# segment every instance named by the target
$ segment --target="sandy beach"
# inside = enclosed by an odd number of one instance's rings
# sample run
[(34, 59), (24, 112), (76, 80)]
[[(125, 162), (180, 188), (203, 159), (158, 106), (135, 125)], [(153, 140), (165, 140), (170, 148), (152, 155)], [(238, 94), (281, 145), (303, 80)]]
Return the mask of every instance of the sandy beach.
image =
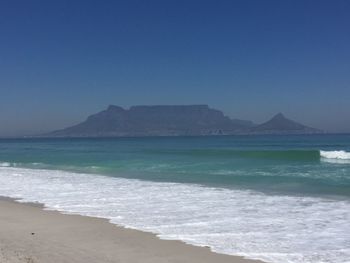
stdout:
[(108, 263), (126, 263), (141, 262), (145, 263), (178, 262), (204, 263), (208, 262), (223, 263), (258, 263), (259, 261), (248, 260), (238, 257), (213, 253), (207, 248), (191, 246), (179, 241), (160, 240), (153, 234), (124, 228), (114, 225), (103, 219), (73, 215), (65, 215), (55, 211), (47, 211), (40, 205), (18, 203), (10, 199), (2, 198), (0, 202), (0, 263), (46, 263), (53, 262), (58, 263), (62, 262), (77, 263)]

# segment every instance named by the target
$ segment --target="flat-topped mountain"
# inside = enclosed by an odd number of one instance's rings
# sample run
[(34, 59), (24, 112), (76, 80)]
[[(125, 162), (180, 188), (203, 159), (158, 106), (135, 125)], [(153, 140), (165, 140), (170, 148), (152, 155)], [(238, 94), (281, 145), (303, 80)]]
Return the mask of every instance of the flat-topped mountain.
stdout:
[(94, 137), (113, 136), (155, 136), (188, 135), (203, 135), (232, 134), (242, 132), (255, 125), (249, 121), (231, 119), (218, 110), (212, 109), (205, 105), (176, 105), (170, 106), (166, 105), (152, 106), (134, 106), (129, 109), (125, 109), (111, 104), (107, 109), (96, 114), (89, 116), (86, 121), (71, 127), (48, 134), (48, 136), (71, 137), (86, 137), (90, 136)]
[(314, 133), (319, 132), (319, 130), (308, 127), (285, 118), (282, 114), (278, 114), (267, 122), (260, 125), (256, 125), (251, 121), (232, 119), (226, 116), (219, 110), (213, 109), (206, 105), (169, 105), (147, 106), (134, 106), (127, 109), (114, 105), (110, 105), (107, 109), (90, 116), (83, 122), (71, 127), (49, 133), (44, 135), (50, 137), (103, 137), (144, 136), (165, 136), (208, 135), (258, 134), (273, 133)]
[(280, 133), (278, 134), (285, 133), (297, 133), (295, 134), (301, 133), (305, 134), (312, 133), (320, 133), (321, 131), (317, 129), (306, 126), (302, 124), (296, 122), (285, 117), (282, 113), (279, 113), (266, 122), (251, 128), (251, 131), (255, 133)]

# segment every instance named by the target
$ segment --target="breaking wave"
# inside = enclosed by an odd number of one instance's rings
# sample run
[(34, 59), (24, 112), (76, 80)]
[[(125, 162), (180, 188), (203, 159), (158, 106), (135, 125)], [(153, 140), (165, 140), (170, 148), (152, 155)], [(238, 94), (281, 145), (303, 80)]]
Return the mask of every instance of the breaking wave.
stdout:
[(321, 160), (322, 160), (326, 162), (335, 163), (345, 164), (349, 163), (350, 165), (350, 152), (347, 152), (342, 150), (338, 151), (322, 151), (321, 149), (320, 154)]
[(333, 159), (350, 160), (350, 152), (342, 151), (322, 151), (321, 149), (320, 154), (320, 155), (322, 158)]

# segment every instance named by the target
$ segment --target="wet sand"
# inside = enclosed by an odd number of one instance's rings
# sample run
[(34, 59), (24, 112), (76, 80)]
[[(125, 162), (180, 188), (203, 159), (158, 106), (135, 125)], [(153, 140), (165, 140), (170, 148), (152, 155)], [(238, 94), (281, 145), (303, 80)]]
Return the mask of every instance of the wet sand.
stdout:
[(47, 211), (40, 205), (18, 203), (10, 199), (2, 198), (0, 202), (0, 263), (7, 263), (92, 263), (159, 263), (163, 262), (178, 263), (207, 263), (211, 262), (220, 263), (257, 263), (262, 261), (249, 260), (238, 257), (213, 253), (207, 248), (191, 246), (179, 241), (160, 240), (153, 234), (119, 227), (108, 222), (108, 220), (76, 215), (67, 215), (54, 211)]

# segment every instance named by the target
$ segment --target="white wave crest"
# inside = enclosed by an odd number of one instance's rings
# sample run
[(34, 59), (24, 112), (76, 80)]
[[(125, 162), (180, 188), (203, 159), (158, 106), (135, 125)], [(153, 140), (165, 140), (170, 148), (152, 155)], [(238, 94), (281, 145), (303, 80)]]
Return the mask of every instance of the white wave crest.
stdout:
[(322, 151), (321, 149), (320, 153), (321, 157), (325, 158), (334, 159), (350, 160), (350, 152), (342, 151)]
[(0, 167), (10, 167), (11, 165), (11, 163), (7, 162), (0, 162)]

